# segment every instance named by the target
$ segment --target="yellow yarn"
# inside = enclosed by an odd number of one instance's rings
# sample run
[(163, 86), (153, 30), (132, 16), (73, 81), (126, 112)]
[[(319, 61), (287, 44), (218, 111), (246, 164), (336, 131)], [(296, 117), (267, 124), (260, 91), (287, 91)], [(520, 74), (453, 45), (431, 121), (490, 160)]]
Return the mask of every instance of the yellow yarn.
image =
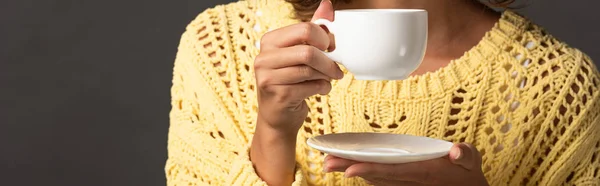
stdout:
[[(333, 82), (333, 90), (329, 95), (309, 97), (310, 113), (298, 135), (297, 154), (298, 168), (295, 185), (366, 185), (360, 178), (346, 179), (339, 173), (322, 173), (323, 154), (308, 147), (305, 143), (307, 138), (322, 134), (348, 132), (377, 132), (421, 135), (456, 142), (468, 142), (474, 144), (483, 154), (483, 170), (491, 185), (600, 185), (600, 75), (588, 56), (545, 33), (543, 29), (511, 11), (506, 11), (492, 30), (488, 32), (479, 44), (459, 58), (439, 70), (402, 81), (360, 81), (347, 74), (344, 79)], [(182, 37), (175, 63), (172, 92), (172, 108), (168, 147), (168, 159), (165, 169), (169, 185), (266, 185), (255, 173), (248, 152), (255, 125), (257, 109), (256, 91), (253, 73), (253, 60), (259, 51), (257, 44), (263, 34), (269, 30), (295, 23), (290, 5), (281, 0), (247, 0), (220, 6), (207, 10), (190, 23)]]

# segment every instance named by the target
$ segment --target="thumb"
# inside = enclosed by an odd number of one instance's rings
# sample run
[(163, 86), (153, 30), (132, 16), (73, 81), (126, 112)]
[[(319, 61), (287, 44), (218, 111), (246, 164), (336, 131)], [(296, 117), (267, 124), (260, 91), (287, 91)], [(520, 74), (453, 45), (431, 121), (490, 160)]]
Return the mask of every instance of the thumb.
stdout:
[(330, 21), (334, 21), (334, 9), (331, 0), (322, 0), (319, 6), (315, 12), (312, 18), (311, 22), (316, 20), (319, 19), (326, 19)]
[(451, 149), (449, 155), (451, 162), (455, 164), (459, 165), (468, 170), (473, 170), (480, 167), (481, 165), (481, 155), (473, 145), (466, 143), (461, 143), (459, 144), (455, 144)]

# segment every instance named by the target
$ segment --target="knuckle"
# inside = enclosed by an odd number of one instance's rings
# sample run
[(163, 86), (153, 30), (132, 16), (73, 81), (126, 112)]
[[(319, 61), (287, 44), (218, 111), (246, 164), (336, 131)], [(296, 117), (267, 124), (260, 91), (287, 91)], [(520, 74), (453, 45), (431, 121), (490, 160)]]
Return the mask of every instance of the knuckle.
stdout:
[(265, 62), (264, 54), (261, 53), (259, 54), (255, 57), (254, 64), (254, 69), (262, 69)]
[(301, 77), (306, 78), (314, 76), (314, 72), (311, 67), (306, 66), (302, 66), (298, 68), (298, 73)]
[(261, 37), (260, 42), (260, 46), (264, 46), (267, 45), (270, 40), (269, 38), (271, 38), (271, 36), (273, 33), (273, 31), (270, 31), (266, 33)]
[(302, 42), (308, 42), (310, 39), (313, 32), (313, 25), (310, 23), (300, 23), (299, 28), (300, 35), (299, 33), (298, 39)]
[(300, 55), (301, 61), (306, 64), (310, 64), (314, 61), (316, 54), (315, 50), (310, 46), (302, 46), (299, 53)]
[(267, 90), (269, 89), (271, 80), (270, 76), (262, 77), (264, 76), (257, 76), (256, 81), (257, 81), (257, 85), (260, 89)]

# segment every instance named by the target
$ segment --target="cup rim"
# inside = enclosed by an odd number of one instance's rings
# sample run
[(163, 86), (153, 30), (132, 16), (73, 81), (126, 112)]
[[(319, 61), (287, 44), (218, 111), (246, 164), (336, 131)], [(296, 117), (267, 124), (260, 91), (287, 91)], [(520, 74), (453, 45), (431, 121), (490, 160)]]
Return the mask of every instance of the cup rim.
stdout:
[(426, 10), (422, 9), (345, 9), (343, 10), (337, 10), (334, 12), (345, 13), (410, 13), (423, 12), (427, 12)]

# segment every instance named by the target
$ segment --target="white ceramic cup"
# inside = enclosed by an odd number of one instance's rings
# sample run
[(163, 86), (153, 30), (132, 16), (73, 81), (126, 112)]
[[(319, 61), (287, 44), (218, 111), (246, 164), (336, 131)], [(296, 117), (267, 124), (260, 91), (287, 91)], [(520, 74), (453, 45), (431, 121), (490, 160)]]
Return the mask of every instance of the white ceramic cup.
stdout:
[(341, 10), (335, 11), (335, 21), (331, 22), (325, 19), (317, 19), (313, 23), (325, 26), (334, 35), (335, 39), (336, 49), (331, 52), (324, 52), (328, 57), (342, 65), (359, 80), (399, 80), (406, 79), (422, 62), (426, 49), (428, 30), (428, 16), (427, 11), (418, 9), (353, 9), (349, 10)]

